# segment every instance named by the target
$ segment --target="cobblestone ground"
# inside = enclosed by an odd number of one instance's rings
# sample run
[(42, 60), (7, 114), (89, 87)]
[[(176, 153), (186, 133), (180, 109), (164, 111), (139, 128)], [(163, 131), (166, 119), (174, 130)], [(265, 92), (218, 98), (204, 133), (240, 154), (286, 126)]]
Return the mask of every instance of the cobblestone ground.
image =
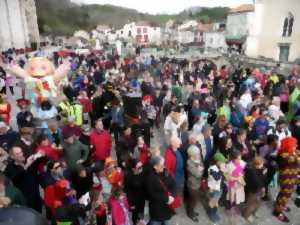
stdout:
[[(183, 206), (177, 210), (177, 214), (171, 219), (170, 225), (192, 225), (196, 224), (207, 225), (213, 225), (213, 223), (209, 221), (204, 208), (200, 201), (200, 195), (199, 197), (199, 203), (197, 206), (196, 210), (199, 214), (199, 222), (195, 223), (187, 217)], [(259, 218), (254, 221), (251, 225), (280, 225), (284, 223), (279, 222), (276, 218), (272, 216), (273, 204), (272, 202), (263, 202), (258, 212)], [(226, 211), (222, 206), (219, 210), (221, 220), (217, 225), (245, 225), (250, 224), (241, 217), (239, 212), (234, 218), (234, 220), (230, 221), (229, 216), (229, 211)], [(20, 90), (17, 86), (15, 96), (11, 96), (8, 92), (8, 99), (12, 105), (12, 113), (11, 117), (12, 119), (11, 123), (13, 128), (16, 128), (16, 114), (18, 111), (17, 107), (15, 104), (16, 99), (20, 98)], [(289, 207), (292, 209), (290, 213), (287, 214), (291, 222), (287, 225), (300, 225), (300, 209), (296, 208), (291, 200)], [(163, 146), (164, 141), (163, 134), (161, 130), (155, 130), (154, 137), (152, 141), (152, 145), (157, 145)], [(271, 189), (273, 201), (277, 193), (276, 188)]]

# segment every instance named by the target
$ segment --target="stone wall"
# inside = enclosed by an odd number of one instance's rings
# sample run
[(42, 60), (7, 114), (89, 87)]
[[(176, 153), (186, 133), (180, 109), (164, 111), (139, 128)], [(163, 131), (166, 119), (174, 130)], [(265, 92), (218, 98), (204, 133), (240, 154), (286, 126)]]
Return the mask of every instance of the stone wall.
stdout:
[(263, 67), (269, 70), (272, 70), (277, 67), (278, 63), (280, 66), (276, 73), (278, 73), (282, 75), (289, 75), (293, 67), (297, 67), (299, 72), (300, 70), (300, 64), (290, 63), (284, 63), (276, 61), (272, 59), (264, 58), (252, 58), (242, 55), (234, 55), (228, 56), (230, 55), (224, 55), (225, 59), (227, 57), (228, 65), (233, 66), (237, 66), (240, 64), (242, 64), (246, 66), (261, 68)]

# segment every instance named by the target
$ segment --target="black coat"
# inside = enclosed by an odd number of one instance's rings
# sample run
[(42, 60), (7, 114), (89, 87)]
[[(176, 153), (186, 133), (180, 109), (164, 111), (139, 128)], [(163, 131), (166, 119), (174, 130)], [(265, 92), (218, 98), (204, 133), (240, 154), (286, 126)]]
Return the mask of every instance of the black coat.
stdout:
[(81, 177), (77, 174), (74, 174), (72, 177), (72, 182), (73, 186), (77, 193), (77, 197), (78, 199), (91, 190), (93, 183), (93, 177), (91, 172), (87, 171), (86, 170), (87, 175), (85, 178)]
[[(136, 144), (136, 142), (133, 136), (127, 137), (126, 138), (123, 134), (120, 138), (119, 142), (117, 144), (117, 157), (120, 157), (126, 159), (127, 159), (130, 154), (131, 152), (133, 155)], [(119, 158), (117, 159), (120, 160)]]
[(130, 206), (134, 206), (137, 208), (138, 208), (142, 207), (145, 203), (146, 196), (145, 191), (145, 178), (142, 173), (138, 175), (133, 174), (133, 172), (132, 171), (128, 171), (125, 173), (124, 184), (124, 189), (127, 196), (128, 201)]
[(266, 177), (263, 173), (263, 170), (261, 169), (257, 169), (249, 167), (247, 167), (245, 171), (245, 179), (246, 185), (245, 189), (246, 193), (256, 193), (262, 190), (262, 189), (265, 185), (265, 181)]
[(10, 179), (15, 187), (16, 187), (21, 191), (25, 198), (28, 206), (40, 212), (41, 212), (42, 203), (41, 200), (39, 190), (39, 185), (36, 172), (37, 172), (37, 167), (39, 163), (39, 159), (38, 159), (26, 170), (21, 166), (15, 164), (14, 161), (10, 160), (7, 166), (5, 171), (5, 175)]
[[(157, 174), (154, 170), (153, 168), (152, 170), (147, 178), (146, 182), (146, 186), (147, 194), (149, 202), (149, 207), (150, 219), (156, 221), (165, 221), (171, 219), (172, 215), (175, 214), (173, 210), (169, 208), (168, 204), (168, 194), (164, 187), (164, 186), (168, 188), (173, 194), (175, 186), (175, 181), (169, 176), (165, 176)], [(162, 180), (163, 184), (161, 182)]]

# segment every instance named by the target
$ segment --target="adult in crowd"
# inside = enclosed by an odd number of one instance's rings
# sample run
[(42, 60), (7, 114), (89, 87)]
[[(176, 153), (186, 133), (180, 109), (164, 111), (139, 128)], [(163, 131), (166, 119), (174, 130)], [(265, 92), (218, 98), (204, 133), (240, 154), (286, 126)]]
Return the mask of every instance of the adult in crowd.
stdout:
[(106, 158), (110, 157), (112, 145), (112, 139), (110, 133), (106, 130), (104, 128), (102, 120), (101, 121), (100, 119), (95, 122), (95, 129), (93, 129), (90, 135), (90, 145), (92, 145), (92, 149), (95, 151), (91, 154), (93, 155), (93, 160), (97, 161), (100, 160), (104, 162), (106, 159)]
[(148, 194), (149, 204), (150, 221), (149, 224), (154, 225), (166, 225), (172, 217), (174, 215), (174, 211), (170, 208), (168, 204), (170, 204), (174, 201), (174, 197), (168, 194), (168, 192), (172, 193), (176, 193), (174, 179), (166, 173), (166, 171), (164, 168), (164, 158), (158, 156), (151, 159), (152, 169), (146, 180), (146, 186)]

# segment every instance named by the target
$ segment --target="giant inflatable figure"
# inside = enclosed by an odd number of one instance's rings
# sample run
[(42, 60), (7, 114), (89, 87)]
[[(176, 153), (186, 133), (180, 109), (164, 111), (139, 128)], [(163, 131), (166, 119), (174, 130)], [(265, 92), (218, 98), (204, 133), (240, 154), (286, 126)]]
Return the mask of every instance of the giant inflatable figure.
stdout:
[(57, 97), (57, 87), (59, 83), (68, 73), (70, 69), (70, 63), (68, 62), (61, 64), (56, 70), (53, 63), (48, 59), (44, 57), (34, 57), (27, 62), (24, 69), (17, 64), (13, 64), (6, 66), (0, 61), (0, 66), (4, 67), (4, 69), (18, 77), (24, 80), (25, 85), (27, 93), (34, 107), (38, 108), (43, 101), (53, 98)]

